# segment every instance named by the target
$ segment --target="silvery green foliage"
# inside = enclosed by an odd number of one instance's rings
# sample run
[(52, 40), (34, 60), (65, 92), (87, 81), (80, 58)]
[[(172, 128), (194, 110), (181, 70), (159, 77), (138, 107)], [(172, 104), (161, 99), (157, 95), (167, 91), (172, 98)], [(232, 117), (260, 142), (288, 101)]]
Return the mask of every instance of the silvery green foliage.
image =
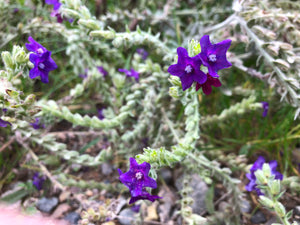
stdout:
[[(208, 12), (198, 11), (191, 9), (176, 11), (176, 4), (171, 1), (142, 1), (140, 8), (132, 11), (120, 10), (102, 15), (98, 20), (81, 0), (62, 0), (61, 15), (75, 19), (70, 28), (64, 24), (58, 24), (52, 18), (51, 22), (41, 17), (42, 5), (37, 2), (36, 7), (38, 16), (15, 26), (12, 19), (5, 16), (10, 1), (0, 1), (0, 20), (8, 25), (5, 33), (0, 28), (0, 50), (20, 34), (27, 37), (31, 32), (46, 35), (59, 36), (67, 58), (65, 67), (70, 66), (72, 72), (68, 77), (76, 77), (88, 69), (86, 80), (76, 80), (69, 90), (58, 89), (67, 94), (60, 99), (50, 99), (46, 98), (36, 101), (32, 91), (33, 83), (28, 77), (28, 71), (32, 66), (21, 42), (1, 54), (4, 67), (0, 71), (0, 107), (10, 109), (4, 119), (13, 123), (13, 132), (24, 141), (34, 143), (69, 162), (90, 166), (97, 166), (116, 155), (136, 156), (138, 163), (146, 161), (152, 165), (151, 176), (157, 178), (156, 169), (165, 166), (173, 167), (179, 161), (188, 173), (190, 161), (195, 163), (194, 170), (201, 171), (199, 175), (209, 184), (214, 180), (221, 182), (230, 194), (231, 215), (224, 214), (209, 218), (208, 221), (221, 220), (227, 217), (226, 224), (239, 224), (242, 193), (238, 186), (240, 181), (232, 177), (231, 169), (221, 166), (220, 161), (230, 167), (235, 167), (245, 170), (245, 163), (242, 158), (218, 153), (213, 154), (199, 151), (202, 140), (200, 130), (205, 134), (205, 127), (214, 124), (225, 124), (226, 120), (255, 110), (260, 111), (262, 107), (255, 89), (246, 88), (240, 83), (230, 90), (222, 89), (223, 93), (242, 97), (241, 102), (236, 102), (216, 115), (199, 115), (199, 96), (193, 88), (185, 92), (182, 91), (180, 80), (168, 74), (166, 68), (176, 60), (175, 53), (178, 46), (175, 40), (166, 40), (154, 31), (135, 28), (125, 23), (125, 19), (152, 20), (152, 25), (159, 24), (162, 20), (175, 30), (176, 25), (169, 12), (174, 10), (181, 21), (185, 15), (195, 15), (196, 22), (188, 26), (182, 33), (176, 30), (180, 44), (188, 47), (190, 57), (200, 52), (198, 41), (190, 40), (209, 33), (217, 40), (230, 36), (229, 31), (236, 34), (231, 37), (234, 44), (245, 43), (248, 47), (246, 55), (235, 55), (234, 48), (230, 54), (230, 58), (235, 68), (261, 80), (267, 80), (271, 87), (275, 87), (271, 93), (264, 93), (265, 97), (276, 95), (276, 91), (283, 100), (296, 107), (296, 118), (300, 108), (299, 97), (299, 19), (296, 15), (293, 2), (263, 1), (264, 6), (273, 12), (265, 15), (262, 8), (258, 6), (260, 1), (234, 1), (232, 10), (229, 6), (221, 10), (215, 7), (212, 14), (231, 12), (232, 16), (222, 22), (217, 15), (213, 25)], [(35, 116), (50, 117), (49, 130), (52, 126), (50, 122), (68, 121), (74, 126), (80, 126), (92, 130), (102, 130), (114, 145), (111, 149), (99, 149), (98, 155), (80, 154), (76, 149), (68, 150), (65, 144), (57, 141), (54, 136), (31, 128), (28, 124)], [(99, 120), (96, 116), (82, 115), (71, 107), (88, 101), (94, 94), (100, 96), (98, 102), (103, 103), (107, 106), (104, 120)], [(192, 213), (189, 207), (191, 201), (182, 193), (180, 214), (188, 224), (200, 224), (207, 219)], [(109, 189), (112, 187), (94, 182), (75, 181), (62, 173), (58, 178), (64, 185)], [(131, 62), (130, 66), (140, 73), (140, 81), (136, 83), (127, 79), (116, 70)], [(255, 55), (259, 64), (265, 61), (267, 66), (261, 70), (243, 65), (243, 59)], [(137, 53), (132, 53), (131, 49), (145, 46), (153, 57), (143, 61)], [(282, 182), (293, 190), (299, 192), (299, 179), (290, 176)], [(107, 82), (95, 68), (101, 65), (108, 71), (111, 83)], [(151, 13), (151, 5), (167, 4), (163, 12)], [(183, 115), (179, 117), (175, 113), (179, 107), (184, 107)], [(278, 202), (277, 211), (283, 215), (282, 207)], [(192, 191), (186, 182), (183, 191)], [(238, 35), (234, 32), (240, 27), (243, 32)], [(281, 11), (276, 12), (278, 4), (282, 7)], [(143, 146), (141, 143), (144, 138), (148, 139)], [(288, 42), (282, 37), (286, 33)], [(256, 50), (251, 51), (252, 43)], [(146, 7), (146, 14), (141, 10)], [(21, 81), (25, 81), (25, 87)]]

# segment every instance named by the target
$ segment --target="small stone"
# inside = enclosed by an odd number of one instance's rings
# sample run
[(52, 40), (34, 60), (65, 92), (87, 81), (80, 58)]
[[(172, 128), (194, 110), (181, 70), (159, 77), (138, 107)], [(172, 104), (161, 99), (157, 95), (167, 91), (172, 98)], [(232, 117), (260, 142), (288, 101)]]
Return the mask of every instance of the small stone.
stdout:
[(113, 168), (111, 164), (109, 163), (104, 163), (102, 164), (101, 165), (102, 174), (106, 176), (107, 176), (113, 173)]
[(85, 193), (88, 197), (94, 196), (93, 195), (93, 191), (88, 189)]
[(51, 213), (51, 212), (58, 204), (58, 198), (54, 197), (48, 198), (42, 197), (44, 198), (39, 199), (36, 205), (39, 210), (46, 213)]
[(136, 213), (131, 210), (132, 209), (127, 208), (123, 210), (122, 210), (119, 215), (118, 219), (121, 225), (133, 225), (135, 220), (134, 216), (135, 214)]
[(61, 218), (64, 213), (68, 212), (71, 208), (69, 205), (70, 204), (64, 203), (62, 204), (60, 204), (55, 210), (51, 216), (54, 218)]
[(166, 183), (167, 184), (171, 184), (172, 180), (172, 174), (171, 170), (170, 170), (166, 168), (162, 168), (159, 172), (160, 172), (160, 175)]
[(265, 216), (262, 212), (258, 210), (259, 211), (256, 211), (254, 215), (252, 215), (251, 219), (250, 219), (253, 224), (256, 224), (265, 223), (267, 220)]
[(79, 220), (81, 219), (80, 214), (79, 214), (76, 212), (71, 212), (67, 214), (64, 218), (64, 220), (65, 220), (69, 221), (71, 225), (77, 225)]
[(296, 206), (294, 209), (294, 215), (300, 216), (300, 206)]
[(249, 201), (243, 198), (241, 201), (242, 201), (241, 204), (240, 209), (242, 213), (249, 213), (251, 210), (251, 205)]

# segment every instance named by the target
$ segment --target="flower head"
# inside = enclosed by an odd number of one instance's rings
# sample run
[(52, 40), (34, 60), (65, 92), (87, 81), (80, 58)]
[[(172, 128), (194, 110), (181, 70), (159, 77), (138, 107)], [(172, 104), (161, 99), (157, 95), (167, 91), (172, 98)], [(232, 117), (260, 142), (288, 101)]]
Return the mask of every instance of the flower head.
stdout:
[(204, 94), (209, 95), (211, 93), (212, 89), (212, 87), (210, 86), (219, 87), (222, 85), (218, 78), (214, 78), (208, 74), (207, 75), (207, 79), (205, 83), (201, 84), (197, 83), (196, 86), (196, 91), (198, 91), (201, 87), (202, 89)]
[(50, 51), (46, 51), (46, 52), (40, 55), (36, 54), (30, 54), (29, 59), (34, 65), (34, 68), (29, 71), (29, 76), (32, 80), (33, 79), (39, 76), (41, 77), (41, 81), (44, 83), (48, 83), (49, 81), (48, 75), (50, 71), (57, 69), (57, 66), (53, 59), (51, 57), (51, 53)]
[(61, 4), (59, 0), (45, 0), (45, 3), (51, 5), (53, 5), (53, 9), (56, 10), (58, 10), (60, 8)]
[(100, 74), (101, 73), (103, 76), (104, 77), (108, 75), (108, 72), (102, 67), (104, 66), (97, 66), (97, 68)]
[(126, 76), (130, 77), (134, 77), (137, 82), (138, 82), (139, 78), (139, 73), (132, 68), (130, 70), (126, 70), (126, 69), (119, 68), (118, 71), (121, 72), (122, 72), (126, 74)]
[(33, 181), (32, 182), (35, 187), (39, 190), (41, 190), (44, 182), (46, 179), (44, 176), (40, 176), (38, 172), (36, 172), (33, 177)]
[(201, 39), (200, 41), (201, 49), (201, 53), (197, 56), (199, 56), (204, 66), (208, 67), (208, 71), (211, 76), (214, 77), (219, 77), (219, 76), (216, 71), (226, 68), (230, 67), (232, 64), (228, 62), (226, 57), (226, 53), (229, 47), (230, 47), (231, 41), (230, 39), (225, 40), (216, 44), (211, 44), (210, 40), (208, 35), (204, 35)]
[(268, 102), (260, 102), (262, 103), (263, 111), (262, 116), (265, 117), (266, 117), (268, 112), (269, 106)]
[[(259, 188), (257, 186), (257, 182), (256, 184), (257, 179), (255, 173), (258, 170), (262, 170), (263, 166), (263, 165), (265, 162), (265, 158), (261, 156), (260, 155), (253, 165), (250, 170), (250, 173), (247, 173), (246, 176), (249, 180), (250, 181), (245, 187), (246, 190), (250, 192), (255, 190), (256, 191), (258, 195), (263, 195), (263, 194)], [(283, 179), (283, 175), (280, 172), (276, 171), (277, 165), (278, 165), (276, 160), (272, 160), (274, 161), (270, 161), (269, 164), (271, 171), (271, 176), (272, 174), (275, 178), (276, 179), (282, 180)]]
[(10, 122), (2, 120), (1, 118), (0, 121), (0, 126), (3, 127), (7, 127), (7, 125), (11, 125), (10, 126), (12, 125)]
[(103, 113), (104, 108), (100, 108), (102, 109), (98, 109), (98, 118), (101, 120), (103, 120), (105, 117)]
[(143, 58), (141, 59), (146, 60), (149, 54), (148, 53), (145, 49), (141, 48), (139, 48), (135, 51)]
[(31, 126), (35, 129), (41, 129), (46, 127), (44, 126), (46, 125), (42, 124), (41, 125), (40, 118), (35, 118), (35, 122), (34, 123), (30, 123)]
[(177, 64), (172, 64), (174, 65), (169, 66), (168, 71), (171, 75), (177, 76), (181, 79), (182, 87), (183, 91), (189, 88), (190, 88), (193, 83), (193, 82), (197, 82), (201, 84), (205, 83), (207, 79), (207, 75), (202, 71), (201, 72), (200, 67), (202, 63), (199, 57), (198, 56), (190, 57), (189, 58), (188, 53), (186, 49), (182, 47), (178, 47), (177, 50), (178, 57), (178, 61)]
[(153, 202), (156, 199), (161, 198), (158, 196), (150, 195), (146, 190), (145, 188), (148, 187), (153, 188), (157, 188), (157, 184), (155, 180), (152, 178), (148, 176), (151, 167), (149, 163), (145, 162), (141, 164), (138, 164), (134, 158), (130, 158), (130, 168), (128, 172), (124, 173), (119, 169), (118, 169), (120, 177), (119, 178), (122, 183), (127, 187), (129, 188), (132, 198), (131, 197), (129, 204), (133, 203), (138, 200), (143, 199), (149, 200)]
[(30, 35), (28, 39), (29, 43), (25, 43), (25, 45), (28, 51), (30, 51), (40, 55), (48, 51), (47, 49), (37, 42), (36, 42)]

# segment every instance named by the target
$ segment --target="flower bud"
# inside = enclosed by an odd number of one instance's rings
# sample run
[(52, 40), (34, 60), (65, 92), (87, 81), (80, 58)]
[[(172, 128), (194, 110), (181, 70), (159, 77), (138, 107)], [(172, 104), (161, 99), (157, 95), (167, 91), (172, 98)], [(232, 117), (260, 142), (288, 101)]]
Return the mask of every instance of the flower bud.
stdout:
[(170, 87), (169, 90), (169, 95), (174, 98), (179, 98), (180, 96), (179, 91), (179, 87), (178, 87), (172, 86), (174, 87)]
[(182, 87), (181, 86), (181, 82), (179, 77), (175, 76), (170, 76), (168, 80), (170, 81), (170, 83), (176, 86)]
[(90, 20), (80, 19), (78, 22), (79, 24), (93, 30), (97, 30), (101, 28), (99, 24), (99, 23), (96, 22), (96, 21), (89, 19)]
[(262, 205), (267, 207), (271, 209), (272, 208), (274, 207), (274, 202), (270, 199), (262, 195), (259, 196), (259, 201)]
[(271, 171), (270, 167), (268, 163), (264, 163), (262, 169), (263, 173), (266, 178), (269, 178), (271, 175)]
[(277, 65), (280, 69), (284, 71), (288, 71), (290, 67), (289, 63), (288, 63), (285, 61), (281, 59), (277, 59), (273, 61), (275, 65)]
[(71, 9), (63, 8), (62, 11), (62, 13), (67, 15), (67, 17), (74, 18), (80, 18), (80, 14), (76, 11)]
[(35, 95), (33, 94), (31, 94), (27, 96), (24, 102), (24, 103), (28, 105), (32, 105), (35, 101)]
[(7, 51), (3, 51), (1, 54), (3, 61), (5, 65), (5, 67), (7, 67), (13, 69), (14, 65), (13, 60), (10, 53)]
[(114, 39), (115, 37), (115, 33), (112, 31), (97, 30), (95, 31), (90, 32), (90, 35), (93, 37), (102, 37), (106, 39)]
[(89, 10), (88, 10), (86, 6), (81, 6), (80, 8), (80, 12), (83, 16), (83, 18), (87, 19), (91, 19), (91, 15)]
[(257, 180), (259, 183), (260, 184), (266, 185), (268, 182), (268, 180), (264, 174), (262, 170), (257, 170), (255, 173), (255, 177), (256, 175)]
[(285, 216), (286, 212), (285, 208), (284, 207), (280, 202), (276, 202), (274, 206), (275, 211), (278, 215), (279, 216), (282, 218)]
[(271, 183), (270, 188), (270, 190), (273, 196), (274, 195), (278, 195), (280, 192), (280, 180), (275, 180)]
[(120, 37), (118, 37), (114, 39), (112, 43), (114, 46), (114, 47), (118, 48), (122, 46), (123, 44), (123, 39)]
[(16, 62), (22, 64), (20, 63), (24, 63), (28, 61), (28, 58), (26, 53), (24, 52), (26, 51), (21, 51), (17, 53), (15, 57)]

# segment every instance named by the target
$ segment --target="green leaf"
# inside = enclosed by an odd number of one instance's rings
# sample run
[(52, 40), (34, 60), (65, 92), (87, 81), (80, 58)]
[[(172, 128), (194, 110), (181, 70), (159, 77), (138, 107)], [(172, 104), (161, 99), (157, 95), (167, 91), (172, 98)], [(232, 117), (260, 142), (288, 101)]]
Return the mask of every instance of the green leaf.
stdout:
[(213, 214), (215, 212), (213, 200), (214, 196), (214, 185), (212, 185), (208, 190), (205, 198), (205, 202), (207, 210), (210, 214)]
[(14, 192), (0, 199), (0, 202), (5, 202), (11, 204), (12, 204), (20, 200), (24, 197), (28, 195), (29, 193), (30, 192), (26, 189), (25, 188), (21, 188)]

